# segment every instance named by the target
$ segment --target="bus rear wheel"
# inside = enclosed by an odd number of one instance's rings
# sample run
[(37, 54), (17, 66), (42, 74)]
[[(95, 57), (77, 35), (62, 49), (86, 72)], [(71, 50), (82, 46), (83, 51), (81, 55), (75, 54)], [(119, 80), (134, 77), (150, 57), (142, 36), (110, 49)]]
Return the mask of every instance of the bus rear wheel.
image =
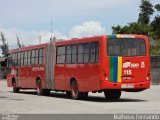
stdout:
[(37, 95), (43, 95), (44, 93), (44, 89), (43, 91), (41, 80), (37, 80), (36, 86), (37, 90)]
[(21, 90), (17, 87), (15, 79), (12, 83), (13, 89), (14, 94), (15, 93), (19, 93), (19, 90)]
[(104, 94), (106, 99), (109, 100), (116, 100), (120, 99), (121, 94), (121, 90), (115, 90), (117, 89), (113, 90), (104, 90)]
[(72, 81), (71, 84), (71, 95), (74, 100), (77, 100), (82, 98), (82, 92), (79, 92), (78, 87), (78, 85), (76, 81)]

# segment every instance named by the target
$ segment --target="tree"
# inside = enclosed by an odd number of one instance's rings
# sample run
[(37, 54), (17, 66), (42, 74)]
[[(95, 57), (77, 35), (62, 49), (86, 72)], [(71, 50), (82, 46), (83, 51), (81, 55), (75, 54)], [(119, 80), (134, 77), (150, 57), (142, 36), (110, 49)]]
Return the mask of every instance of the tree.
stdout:
[(151, 29), (153, 38), (156, 40), (160, 39), (160, 16), (155, 16), (154, 20), (152, 21), (150, 25), (151, 25)]
[(140, 11), (139, 15), (138, 22), (144, 24), (149, 24), (150, 22), (150, 18), (151, 16), (154, 12), (153, 6), (150, 2), (149, 0), (142, 0), (141, 3), (140, 7)]
[(6, 40), (1, 30), (1, 37), (2, 45), (0, 46), (2, 50), (2, 54), (3, 56), (7, 56), (9, 49), (9, 47), (7, 43), (6, 44)]
[(160, 4), (157, 4), (153, 7), (158, 11), (160, 11)]
[(126, 24), (128, 25), (123, 26), (117, 25), (119, 26), (113, 26), (112, 29), (114, 34), (139, 34), (148, 35), (148, 32), (150, 29), (149, 25), (143, 24), (137, 22), (134, 22), (130, 23)]
[(112, 33), (115, 34), (121, 33), (121, 26), (119, 25), (115, 26), (112, 26)]
[[(157, 40), (160, 39), (160, 16), (158, 15), (157, 14), (151, 23), (151, 25), (150, 23), (151, 29), (152, 33), (151, 31), (152, 34), (151, 34), (153, 38), (153, 39)], [(159, 13), (160, 11), (160, 4), (156, 4), (154, 7)]]

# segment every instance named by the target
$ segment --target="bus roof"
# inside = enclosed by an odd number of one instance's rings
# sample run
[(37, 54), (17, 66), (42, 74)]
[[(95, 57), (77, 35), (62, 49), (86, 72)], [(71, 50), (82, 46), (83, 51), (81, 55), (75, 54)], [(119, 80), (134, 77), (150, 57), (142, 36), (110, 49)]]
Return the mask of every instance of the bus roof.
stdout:
[(73, 38), (66, 40), (60, 41), (56, 41), (56, 45), (65, 44), (74, 44), (81, 43), (89, 41), (95, 41), (104, 37), (106, 37), (106, 35), (102, 35), (100, 36), (95, 36), (89, 37), (77, 38)]
[(47, 43), (42, 43), (44, 44), (33, 45), (20, 48), (17, 48), (9, 50), (9, 53), (13, 53), (18, 51), (22, 51), (34, 49), (43, 47), (47, 45)]

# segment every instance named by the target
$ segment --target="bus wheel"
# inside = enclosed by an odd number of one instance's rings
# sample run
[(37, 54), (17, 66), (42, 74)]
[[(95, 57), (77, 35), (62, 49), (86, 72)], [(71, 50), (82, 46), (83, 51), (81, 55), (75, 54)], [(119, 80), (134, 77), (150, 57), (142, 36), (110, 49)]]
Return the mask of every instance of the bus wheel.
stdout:
[(71, 91), (66, 91), (66, 95), (69, 99), (71, 96)]
[(13, 92), (15, 93), (19, 93), (19, 90), (21, 90), (17, 87), (15, 79), (12, 84), (13, 88)]
[(42, 88), (42, 84), (40, 80), (38, 80), (36, 84), (37, 91), (37, 95), (43, 95), (44, 94), (44, 90)]
[(79, 92), (77, 82), (76, 81), (72, 81), (71, 84), (71, 95), (74, 100), (77, 100), (82, 98), (82, 94), (83, 93)]
[(106, 99), (109, 100), (116, 100), (120, 99), (121, 94), (121, 90), (115, 90), (117, 89), (113, 90), (104, 90), (104, 94)]

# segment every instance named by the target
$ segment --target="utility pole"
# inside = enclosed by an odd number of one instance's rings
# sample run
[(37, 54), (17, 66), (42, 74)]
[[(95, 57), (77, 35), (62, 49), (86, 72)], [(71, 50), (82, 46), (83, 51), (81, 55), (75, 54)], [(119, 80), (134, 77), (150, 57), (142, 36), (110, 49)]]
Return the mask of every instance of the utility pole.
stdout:
[(53, 28), (52, 23), (52, 19), (51, 22), (51, 41), (52, 39), (52, 26)]
[(53, 24), (51, 19), (51, 36), (50, 41), (56, 41), (56, 37), (54, 37), (53, 32)]
[(6, 57), (8, 53), (9, 49), (9, 47), (7, 43), (6, 42), (6, 38), (4, 36), (2, 30), (1, 32), (1, 37), (2, 45), (0, 45), (0, 47), (2, 50), (2, 55)]
[(18, 35), (16, 35), (17, 39), (17, 44), (18, 48), (21, 48), (22, 46), (20, 43), (20, 41)]
[(41, 44), (41, 36), (39, 36), (39, 44)]

